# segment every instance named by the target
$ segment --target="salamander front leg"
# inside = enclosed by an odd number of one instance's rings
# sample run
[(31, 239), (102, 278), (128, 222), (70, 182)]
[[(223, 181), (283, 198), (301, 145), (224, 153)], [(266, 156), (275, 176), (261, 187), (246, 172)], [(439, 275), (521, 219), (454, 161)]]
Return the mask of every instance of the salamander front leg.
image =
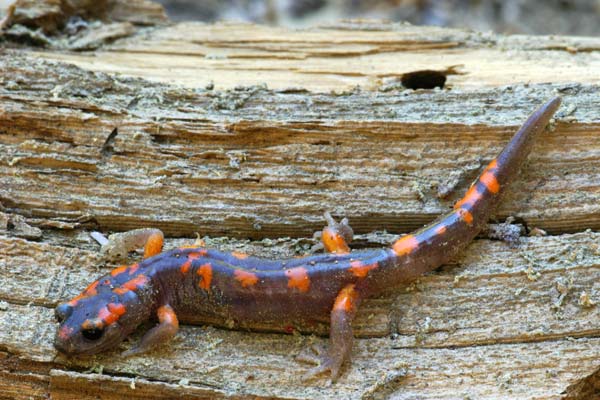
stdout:
[(116, 260), (125, 259), (129, 252), (138, 248), (144, 247), (144, 258), (152, 257), (158, 254), (162, 251), (164, 240), (164, 236), (161, 230), (153, 228), (143, 228), (112, 234), (107, 238), (99, 232), (92, 232), (91, 236), (101, 244), (101, 253), (110, 260)]
[(302, 361), (317, 362), (320, 364), (313, 368), (306, 373), (303, 378), (308, 379), (324, 372), (330, 371), (332, 383), (338, 378), (344, 361), (349, 360), (352, 348), (353, 336), (351, 324), (356, 312), (360, 299), (360, 294), (352, 284), (343, 288), (339, 293), (336, 299), (331, 313), (330, 342), (328, 351), (323, 352), (316, 357), (303, 357), (299, 359)]
[(324, 217), (327, 222), (327, 226), (321, 231), (315, 233), (314, 238), (321, 238), (321, 243), (313, 246), (312, 250), (314, 251), (323, 248), (329, 253), (338, 254), (346, 254), (350, 252), (349, 244), (353, 238), (353, 231), (348, 222), (348, 218), (344, 218), (338, 223), (333, 219), (329, 212), (325, 212)]
[(168, 305), (160, 306), (157, 313), (159, 321), (159, 324), (148, 331), (142, 338), (139, 344), (123, 353), (125, 357), (146, 352), (158, 345), (168, 342), (174, 337), (178, 330), (179, 326), (178, 319), (172, 307)]

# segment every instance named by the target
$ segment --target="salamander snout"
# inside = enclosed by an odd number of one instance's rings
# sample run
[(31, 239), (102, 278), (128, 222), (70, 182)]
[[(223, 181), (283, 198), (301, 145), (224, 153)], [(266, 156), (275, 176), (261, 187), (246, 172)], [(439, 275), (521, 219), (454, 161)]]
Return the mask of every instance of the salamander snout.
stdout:
[(55, 318), (57, 322), (61, 323), (65, 320), (71, 315), (73, 311), (73, 307), (67, 303), (61, 303), (55, 310)]

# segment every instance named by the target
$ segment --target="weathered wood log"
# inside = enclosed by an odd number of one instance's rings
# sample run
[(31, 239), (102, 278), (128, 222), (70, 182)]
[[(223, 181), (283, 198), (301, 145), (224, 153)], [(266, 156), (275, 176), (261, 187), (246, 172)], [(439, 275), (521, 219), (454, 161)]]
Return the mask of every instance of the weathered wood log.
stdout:
[[(589, 38), (502, 36), (374, 22), (351, 22), (301, 31), (237, 24), (165, 24), (154, 7), (140, 0), (134, 19), (118, 18), (123, 2), (108, 2), (100, 19), (71, 37), (65, 31), (70, 17), (53, 14), (51, 29), (33, 30), (45, 15), (23, 22), (16, 11), (5, 22), (4, 48), (0, 54), (0, 342), (0, 396), (11, 398), (168, 398), (181, 395), (193, 398), (560, 398), (588, 398), (598, 392), (599, 320), (600, 235), (592, 231), (600, 228), (600, 100), (598, 82), (600, 39)], [(268, 258), (290, 257), (307, 253), (324, 210), (348, 216), (358, 235), (357, 247), (386, 245), (396, 237), (381, 230), (399, 233), (418, 227), (453, 205), (488, 160), (495, 155), (530, 111), (556, 93), (565, 99), (552, 130), (546, 132), (496, 215), (499, 222), (512, 215), (530, 231), (547, 230), (551, 235), (522, 237), (516, 245), (480, 237), (452, 264), (407, 288), (364, 303), (355, 324), (356, 340), (353, 362), (337, 384), (329, 385), (325, 379), (303, 382), (298, 378), (305, 367), (293, 358), (308, 344), (325, 338), (230, 331), (208, 327), (184, 326), (174, 343), (146, 356), (124, 359), (115, 352), (92, 358), (66, 359), (53, 349), (53, 306), (81, 291), (92, 279), (109, 270), (88, 235), (91, 230), (118, 231), (145, 226), (159, 227), (168, 234), (167, 247), (190, 242), (198, 231), (214, 248), (241, 250)], [(411, 91), (401, 87), (402, 76), (418, 70), (434, 70), (447, 79), (445, 89)], [(31, 35), (41, 38), (47, 49), (22, 44)], [(105, 33), (121, 23), (116, 36)]]

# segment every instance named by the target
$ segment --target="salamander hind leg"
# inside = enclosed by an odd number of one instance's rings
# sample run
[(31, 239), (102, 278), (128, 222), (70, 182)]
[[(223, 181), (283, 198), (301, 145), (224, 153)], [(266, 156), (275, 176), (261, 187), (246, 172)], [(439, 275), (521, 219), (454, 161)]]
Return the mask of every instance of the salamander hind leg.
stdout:
[(178, 319), (172, 307), (168, 305), (160, 306), (157, 312), (159, 323), (145, 334), (138, 345), (122, 353), (125, 357), (146, 352), (159, 345), (170, 341), (178, 331), (179, 325)]
[(353, 319), (360, 300), (360, 295), (352, 284), (345, 287), (341, 290), (336, 298), (331, 314), (330, 341), (329, 347), (327, 351), (317, 349), (317, 357), (308, 356), (298, 357), (299, 361), (314, 362), (320, 364), (309, 370), (303, 377), (303, 379), (308, 379), (325, 372), (330, 371), (332, 383), (339, 377), (343, 363), (350, 358), (352, 348), (353, 336), (351, 325)]
[(323, 248), (329, 253), (338, 254), (348, 254), (350, 251), (349, 244), (353, 238), (353, 231), (348, 222), (348, 218), (343, 218), (339, 223), (335, 221), (329, 212), (325, 212), (324, 217), (327, 222), (327, 226), (321, 231), (315, 233), (314, 238), (321, 238), (321, 242), (313, 247), (313, 251)]

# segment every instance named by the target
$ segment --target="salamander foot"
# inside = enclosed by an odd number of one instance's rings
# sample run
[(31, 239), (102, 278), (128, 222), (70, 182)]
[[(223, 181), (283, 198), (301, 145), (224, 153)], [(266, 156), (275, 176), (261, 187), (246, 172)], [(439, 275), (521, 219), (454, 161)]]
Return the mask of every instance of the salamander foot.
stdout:
[(299, 354), (296, 358), (298, 361), (312, 364), (316, 364), (316, 366), (308, 370), (302, 377), (303, 380), (309, 380), (323, 373), (330, 371), (331, 375), (331, 382), (333, 383), (336, 381), (340, 374), (341, 367), (343, 363), (343, 357), (332, 357), (324, 346), (312, 345), (311, 348), (312, 352), (306, 352)]
[(312, 251), (323, 249), (327, 252), (335, 254), (346, 254), (350, 252), (349, 244), (353, 238), (353, 231), (348, 222), (348, 218), (343, 218), (339, 223), (335, 221), (329, 212), (325, 212), (324, 217), (327, 222), (327, 226), (321, 231), (317, 231), (313, 236), (315, 239), (319, 239), (322, 241), (311, 248)]

